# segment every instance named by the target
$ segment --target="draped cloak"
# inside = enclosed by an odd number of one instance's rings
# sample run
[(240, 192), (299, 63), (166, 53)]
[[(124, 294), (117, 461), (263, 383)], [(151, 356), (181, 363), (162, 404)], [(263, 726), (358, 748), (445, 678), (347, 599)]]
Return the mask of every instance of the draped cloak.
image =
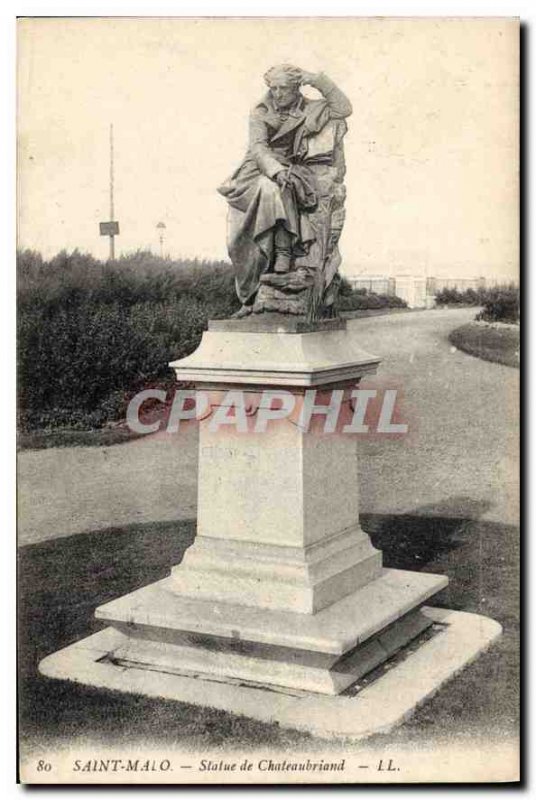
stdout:
[[(305, 255), (316, 238), (307, 213), (315, 209), (318, 200), (318, 190), (314, 173), (307, 165), (308, 138), (320, 132), (330, 119), (344, 119), (352, 113), (350, 102), (327, 76), (320, 74), (315, 77), (314, 85), (324, 97), (313, 101), (300, 94), (297, 104), (284, 115), (276, 108), (269, 92), (253, 109), (250, 115), (249, 144), (245, 158), (235, 172), (218, 189), (230, 205), (228, 240), (229, 255), (234, 266), (237, 294), (243, 304), (252, 303), (258, 290), (261, 275), (268, 271), (274, 259), (274, 235), (277, 224), (281, 222), (290, 234), (295, 255)], [(274, 179), (278, 171), (289, 166), (290, 170), (289, 184), (282, 190)]]

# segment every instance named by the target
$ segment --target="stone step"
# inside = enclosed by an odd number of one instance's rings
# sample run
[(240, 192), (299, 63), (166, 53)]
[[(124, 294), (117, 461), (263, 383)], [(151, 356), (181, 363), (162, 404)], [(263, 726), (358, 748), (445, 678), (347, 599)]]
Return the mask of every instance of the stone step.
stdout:
[(174, 579), (167, 578), (100, 606), (96, 611), (96, 617), (110, 624), (123, 627), (125, 623), (133, 634), (139, 626), (151, 627), (156, 631), (192, 633), (251, 643), (259, 643), (342, 656), (408, 613), (416, 609), (449, 583), (445, 576), (389, 569), (383, 569), (379, 577), (362, 588), (315, 614), (303, 614), (248, 607), (236, 604), (195, 600), (177, 594)]

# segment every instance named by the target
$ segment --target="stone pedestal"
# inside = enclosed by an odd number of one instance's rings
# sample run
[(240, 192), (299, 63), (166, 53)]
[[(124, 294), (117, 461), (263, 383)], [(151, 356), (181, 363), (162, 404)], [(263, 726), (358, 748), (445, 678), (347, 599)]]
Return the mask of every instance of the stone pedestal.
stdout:
[[(373, 548), (368, 537), (359, 527), (357, 450), (354, 436), (321, 435), (301, 430), (295, 418), (304, 396), (294, 388), (295, 409), (291, 419), (269, 422), (265, 432), (237, 433), (232, 425), (211, 430), (214, 411), (225, 403), (226, 393), (212, 393), (212, 415), (200, 422), (198, 510), (197, 539), (186, 553), (183, 562), (171, 572), (177, 592), (188, 597), (301, 613), (312, 614), (365, 585), (381, 574), (381, 553)], [(262, 394), (250, 390), (247, 395), (249, 423), (253, 429), (262, 403)]]
[[(336, 432), (323, 435), (302, 422), (307, 390), (318, 389), (315, 403), (329, 403), (336, 389), (345, 404), (362, 377), (375, 371), (380, 360), (362, 351), (340, 320), (311, 326), (297, 319), (279, 319), (275, 316), (212, 323), (195, 354), (173, 364), (178, 380), (192, 382), (210, 395), (210, 407), (200, 422), (197, 538), (168, 578), (98, 608), (95, 616), (110, 623), (121, 636), (113, 650), (114, 663), (220, 680), (336, 695), (421, 633), (432, 621), (420, 611), (421, 605), (448, 583), (446, 577), (382, 568), (382, 556), (359, 526), (357, 445), (354, 436)], [(266, 430), (257, 430), (256, 421), (265, 408), (272, 408), (273, 392), (283, 388), (292, 395), (292, 411), (283, 418), (266, 422)], [(236, 403), (236, 389), (246, 392), (239, 423)], [(228, 415), (228, 424), (215, 426), (216, 415)]]

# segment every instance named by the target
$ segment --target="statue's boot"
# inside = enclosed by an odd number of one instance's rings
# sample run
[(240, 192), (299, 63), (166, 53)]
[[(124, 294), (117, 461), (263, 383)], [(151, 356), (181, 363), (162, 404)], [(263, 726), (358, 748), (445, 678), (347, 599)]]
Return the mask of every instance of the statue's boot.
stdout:
[(285, 273), (290, 271), (292, 258), (292, 242), (291, 235), (283, 225), (279, 223), (276, 228), (274, 240), (275, 246), (275, 253), (274, 272), (279, 273)]
[(238, 319), (247, 316), (252, 313), (253, 307), (251, 306), (242, 305), (242, 307), (236, 312), (232, 315), (232, 318), (234, 318)]

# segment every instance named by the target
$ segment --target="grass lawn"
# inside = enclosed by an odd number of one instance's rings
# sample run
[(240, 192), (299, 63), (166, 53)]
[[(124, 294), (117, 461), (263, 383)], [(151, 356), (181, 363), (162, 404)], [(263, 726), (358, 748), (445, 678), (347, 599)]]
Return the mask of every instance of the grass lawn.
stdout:
[(494, 327), (473, 322), (454, 329), (449, 336), (450, 342), (460, 350), (474, 356), (493, 362), (513, 367), (519, 367), (520, 361), (519, 351), (520, 345), (520, 334), (519, 327), (510, 326), (506, 327)]
[[(92, 618), (96, 606), (167, 575), (171, 565), (179, 562), (186, 547), (194, 540), (195, 523), (191, 521), (137, 525), (75, 535), (19, 548), (19, 695), (21, 750), (23, 755), (36, 754), (46, 747), (97, 742), (103, 745), (143, 742), (204, 751), (217, 748), (257, 749), (261, 747), (314, 749), (327, 744), (304, 734), (210, 709), (99, 690), (40, 677), (36, 664), (46, 655), (105, 626)], [(369, 744), (403, 742), (429, 743), (431, 739), (458, 737), (469, 742), (481, 734), (498, 739), (517, 735), (518, 693), (518, 530), (513, 526), (477, 520), (424, 516), (364, 514), (362, 524), (370, 534), (374, 545), (383, 549), (385, 566), (448, 574), (452, 583), (438, 597), (435, 605), (487, 614), (500, 622), (505, 629), (502, 638), (396, 731), (369, 740)]]
[(80, 430), (69, 428), (46, 429), (27, 432), (19, 432), (17, 436), (17, 450), (23, 450), (30, 449), (34, 450), (61, 447), (111, 446), (117, 444), (121, 444), (139, 437), (140, 435), (132, 431), (125, 425), (120, 426), (86, 430)]

